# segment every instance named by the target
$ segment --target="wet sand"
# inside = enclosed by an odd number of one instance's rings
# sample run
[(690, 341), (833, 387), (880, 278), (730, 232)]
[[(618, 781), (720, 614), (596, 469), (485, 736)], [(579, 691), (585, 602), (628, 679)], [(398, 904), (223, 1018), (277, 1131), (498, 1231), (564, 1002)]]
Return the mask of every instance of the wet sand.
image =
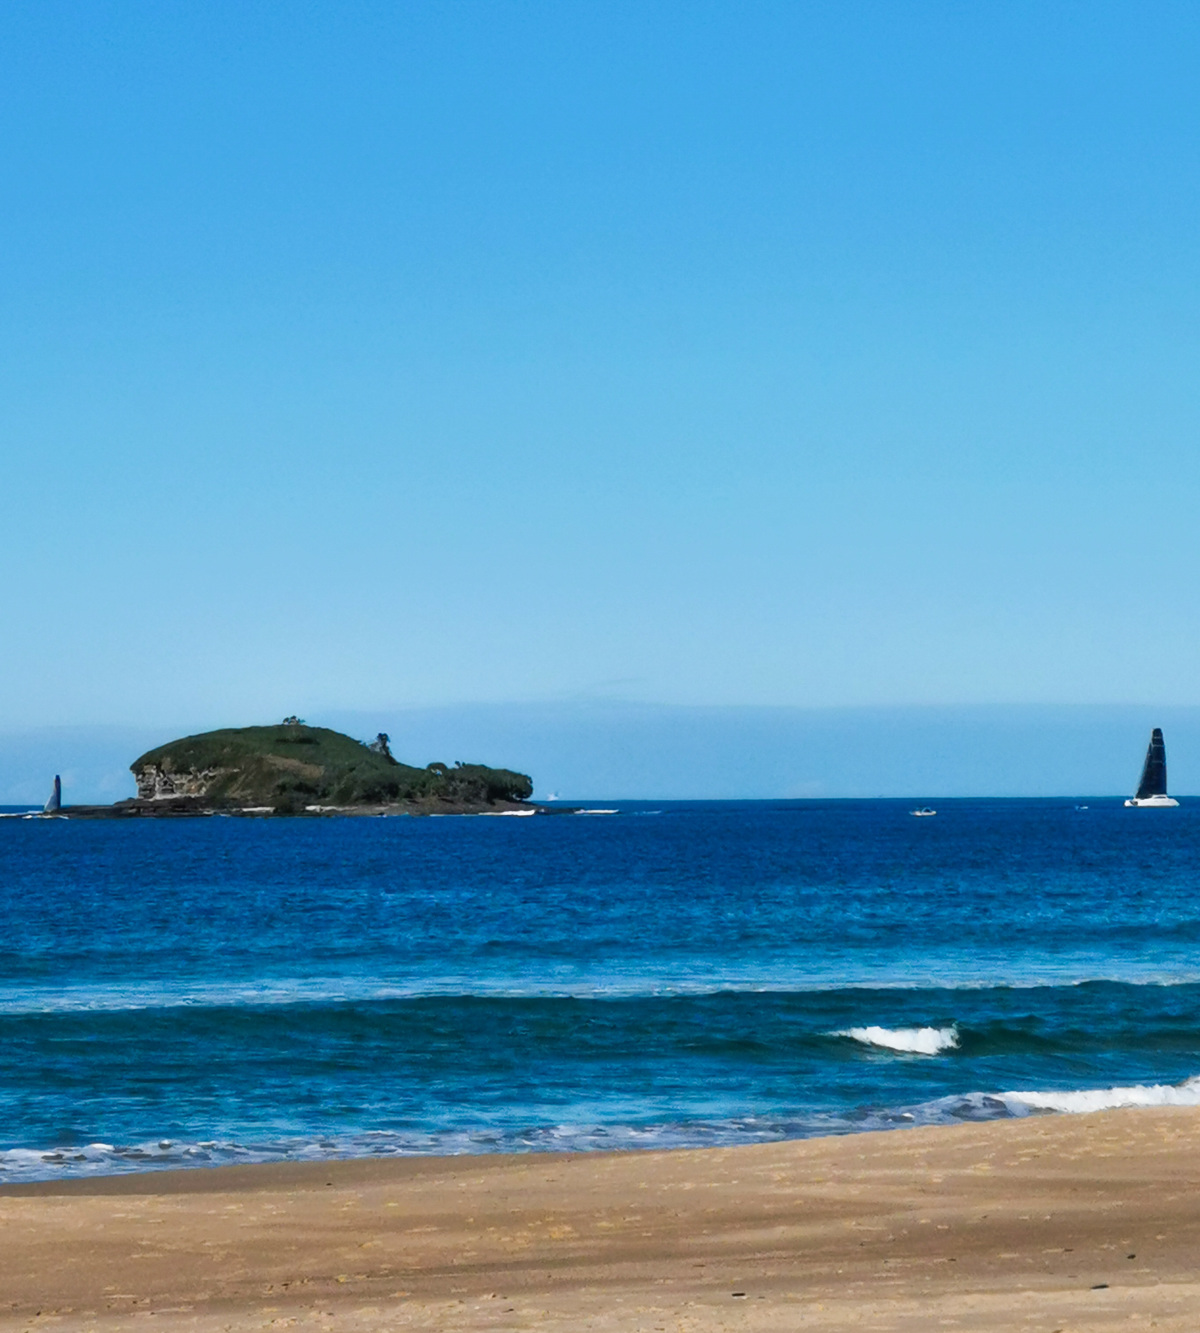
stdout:
[(1200, 1109), (1171, 1108), (1051, 1117), (737, 1148), (638, 1154), (540, 1155), (265, 1165), (10, 1187), (0, 1190), (0, 1328), (192, 1329), (501, 1330), (921, 1330), (1195, 1330), (1200, 1327)]

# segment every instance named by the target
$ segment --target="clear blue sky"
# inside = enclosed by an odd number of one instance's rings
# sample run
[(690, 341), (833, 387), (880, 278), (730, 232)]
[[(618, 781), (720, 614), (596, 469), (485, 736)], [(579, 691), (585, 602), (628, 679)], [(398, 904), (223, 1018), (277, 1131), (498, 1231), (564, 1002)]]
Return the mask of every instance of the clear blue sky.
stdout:
[(0, 11), (0, 627), (0, 726), (251, 722), (294, 712), (613, 696), (675, 704), (1200, 703), (1200, 373), (1200, 10), (1192, 3), (843, 3), (520, 3), (69, 3), (11, 0)]

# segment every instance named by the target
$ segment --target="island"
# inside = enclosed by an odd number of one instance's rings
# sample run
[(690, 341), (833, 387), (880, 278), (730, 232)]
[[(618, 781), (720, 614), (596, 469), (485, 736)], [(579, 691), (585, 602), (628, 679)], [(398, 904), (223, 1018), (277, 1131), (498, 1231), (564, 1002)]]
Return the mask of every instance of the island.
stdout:
[(258, 815), (537, 814), (542, 808), (531, 804), (532, 780), (525, 774), (475, 763), (432, 763), (423, 768), (403, 764), (392, 755), (388, 736), (382, 732), (370, 743), (290, 717), (277, 725), (222, 729), (178, 739), (144, 753), (131, 764), (138, 796), (109, 806), (64, 806), (60, 812), (68, 817), (115, 817), (229, 814)]

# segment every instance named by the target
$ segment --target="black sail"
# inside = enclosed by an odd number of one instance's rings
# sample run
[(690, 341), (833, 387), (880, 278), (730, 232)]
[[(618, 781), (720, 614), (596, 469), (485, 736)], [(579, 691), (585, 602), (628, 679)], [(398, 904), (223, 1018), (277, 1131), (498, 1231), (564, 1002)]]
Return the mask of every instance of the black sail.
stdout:
[(1154, 728), (1136, 795), (1136, 799), (1143, 799), (1150, 796), (1167, 794), (1167, 783), (1165, 749), (1161, 728)]

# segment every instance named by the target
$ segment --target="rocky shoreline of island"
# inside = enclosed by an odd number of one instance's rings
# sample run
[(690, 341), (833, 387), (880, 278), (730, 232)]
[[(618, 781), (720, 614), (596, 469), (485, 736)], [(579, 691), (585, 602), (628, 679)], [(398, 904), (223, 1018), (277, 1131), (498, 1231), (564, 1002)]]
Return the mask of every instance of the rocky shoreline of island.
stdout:
[[(412, 801), (373, 805), (321, 805), (281, 811), (272, 806), (213, 805), (202, 800), (185, 799), (141, 800), (134, 798), (109, 804), (89, 805), (65, 805), (45, 816), (72, 819), (113, 820), (147, 818), (235, 817), (241, 818), (294, 817), (426, 817), (466, 815), (525, 816), (576, 813), (576, 807), (542, 805), (525, 802), (458, 802), (447, 800)], [(30, 817), (43, 817), (36, 811), (30, 811)]]

